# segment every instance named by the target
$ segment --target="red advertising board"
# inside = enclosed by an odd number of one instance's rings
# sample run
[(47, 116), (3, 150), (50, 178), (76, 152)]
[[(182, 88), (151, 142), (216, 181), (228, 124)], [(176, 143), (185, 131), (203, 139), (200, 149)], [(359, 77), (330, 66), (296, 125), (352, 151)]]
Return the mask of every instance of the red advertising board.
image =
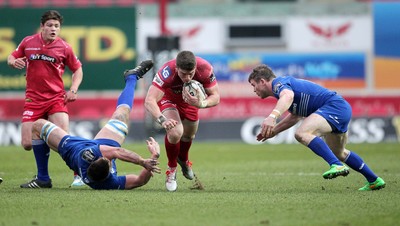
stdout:
[[(203, 120), (228, 119), (244, 119), (255, 116), (264, 116), (268, 115), (275, 105), (276, 100), (274, 98), (262, 99), (254, 97), (223, 97), (219, 105), (213, 108), (200, 109), (200, 118)], [(353, 116), (358, 117), (373, 117), (377, 116), (388, 117), (396, 115), (400, 115), (400, 96), (384, 96), (374, 97), (370, 96), (366, 97), (347, 96), (345, 97), (353, 107)], [(116, 103), (115, 98), (98, 97), (86, 98), (81, 98), (68, 106), (71, 120), (78, 119), (91, 119), (93, 120), (110, 117), (115, 109)], [(23, 107), (23, 102), (22, 98), (8, 98), (4, 99), (0, 99), (0, 121), (20, 119)], [(144, 102), (144, 97), (136, 98), (131, 116), (131, 120), (143, 120), (145, 115)]]

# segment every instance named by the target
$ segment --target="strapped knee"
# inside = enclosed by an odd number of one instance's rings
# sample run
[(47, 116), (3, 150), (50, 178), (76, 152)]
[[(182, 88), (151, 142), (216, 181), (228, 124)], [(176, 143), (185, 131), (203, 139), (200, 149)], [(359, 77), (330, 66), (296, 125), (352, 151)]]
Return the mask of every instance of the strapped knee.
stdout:
[(109, 120), (105, 126), (105, 127), (121, 136), (121, 137), (125, 138), (127, 136), (128, 132), (128, 127), (124, 122), (114, 119), (110, 119), (112, 120)]
[(40, 134), (40, 138), (44, 140), (47, 143), (49, 136), (54, 129), (58, 127), (57, 126), (51, 122), (46, 122), (42, 127)]

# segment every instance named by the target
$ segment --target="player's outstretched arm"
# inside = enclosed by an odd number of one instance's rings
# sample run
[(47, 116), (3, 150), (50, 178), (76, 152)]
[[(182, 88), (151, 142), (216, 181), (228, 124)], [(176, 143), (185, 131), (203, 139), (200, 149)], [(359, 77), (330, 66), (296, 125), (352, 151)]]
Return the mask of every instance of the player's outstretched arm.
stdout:
[(111, 160), (112, 159), (118, 159), (126, 162), (130, 162), (143, 167), (147, 170), (151, 172), (160, 173), (161, 169), (158, 167), (159, 163), (156, 159), (148, 158), (150, 159), (145, 159), (136, 153), (132, 151), (130, 151), (121, 147), (113, 147), (105, 145), (101, 145), (100, 150), (103, 156)]

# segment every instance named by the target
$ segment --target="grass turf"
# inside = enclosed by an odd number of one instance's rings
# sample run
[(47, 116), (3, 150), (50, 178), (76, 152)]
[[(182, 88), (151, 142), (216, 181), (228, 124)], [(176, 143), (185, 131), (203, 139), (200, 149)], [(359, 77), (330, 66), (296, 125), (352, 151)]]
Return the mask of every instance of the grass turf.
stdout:
[[(170, 193), (166, 191), (164, 186), (165, 174), (155, 175), (149, 183), (143, 187), (128, 191), (95, 191), (87, 187), (77, 188), (69, 188), (73, 175), (55, 151), (51, 153), (49, 168), (53, 182), (53, 188), (40, 190), (19, 188), (20, 184), (29, 181), (36, 171), (33, 153), (24, 151), (19, 147), (0, 147), (0, 175), (4, 180), (0, 187), (0, 225), (145, 225), (177, 225), (225, 226), (246, 225), (273, 225), (316, 226), (397, 225), (400, 220), (400, 195), (398, 183), (400, 172), (398, 163), (400, 155), (400, 144), (365, 144), (349, 145), (350, 150), (356, 151), (376, 173), (386, 181), (387, 185), (382, 191), (364, 192), (356, 190), (366, 182), (363, 176), (351, 169), (350, 176), (327, 180), (322, 179), (322, 173), (328, 169), (328, 165), (321, 159), (306, 148), (298, 144), (290, 145), (249, 145), (241, 143), (196, 143), (192, 145), (191, 156), (194, 170), (204, 186), (206, 190), (191, 190), (193, 182), (185, 179), (179, 171), (178, 176), (178, 191)], [(140, 172), (140, 167), (118, 161), (119, 174), (136, 173)], [(144, 157), (148, 156), (144, 143), (123, 146), (135, 150)], [(166, 152), (162, 150), (161, 165), (164, 173), (166, 167)]]

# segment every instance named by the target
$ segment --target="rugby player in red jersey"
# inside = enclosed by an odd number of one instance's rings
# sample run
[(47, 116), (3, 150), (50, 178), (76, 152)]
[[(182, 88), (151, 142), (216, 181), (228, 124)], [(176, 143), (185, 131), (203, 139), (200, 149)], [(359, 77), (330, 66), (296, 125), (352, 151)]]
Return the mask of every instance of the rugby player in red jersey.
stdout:
[[(21, 144), (25, 150), (32, 150), (32, 126), (33, 122), (40, 118), (47, 119), (66, 131), (69, 129), (69, 120), (67, 104), (77, 99), (77, 92), (83, 78), (83, 72), (81, 63), (74, 53), (70, 45), (59, 37), (63, 18), (59, 12), (54, 10), (49, 10), (44, 13), (41, 18), (40, 28), (41, 32), (24, 38), (16, 49), (8, 57), (8, 65), (14, 68), (22, 70), (26, 67), (26, 86), (24, 110), (22, 115)], [(46, 155), (34, 152), (38, 172), (36, 177), (32, 181), (21, 185), (21, 188), (52, 188), (52, 183), (48, 171), (48, 164), (50, 149), (44, 141), (38, 140), (41, 143), (36, 145), (43, 145), (44, 148), (38, 150), (46, 152)], [(70, 90), (66, 92), (62, 78), (66, 65), (73, 72)], [(78, 175), (75, 174), (73, 185), (83, 185)]]
[[(196, 56), (190, 51), (180, 51), (176, 58), (165, 63), (156, 74), (145, 98), (145, 107), (166, 131), (165, 141), (165, 145), (168, 161), (168, 168), (166, 172), (166, 187), (168, 191), (173, 191), (177, 190), (176, 173), (177, 164), (181, 165), (183, 176), (190, 180), (193, 180), (194, 174), (191, 167), (192, 163), (189, 160), (188, 153), (198, 128), (199, 120), (198, 112), (200, 108), (207, 108), (215, 106), (220, 102), (219, 88), (211, 64), (205, 60)], [(184, 83), (192, 80), (196, 80), (202, 84), (207, 94), (207, 98), (203, 101), (191, 96), (186, 90), (182, 92)]]

